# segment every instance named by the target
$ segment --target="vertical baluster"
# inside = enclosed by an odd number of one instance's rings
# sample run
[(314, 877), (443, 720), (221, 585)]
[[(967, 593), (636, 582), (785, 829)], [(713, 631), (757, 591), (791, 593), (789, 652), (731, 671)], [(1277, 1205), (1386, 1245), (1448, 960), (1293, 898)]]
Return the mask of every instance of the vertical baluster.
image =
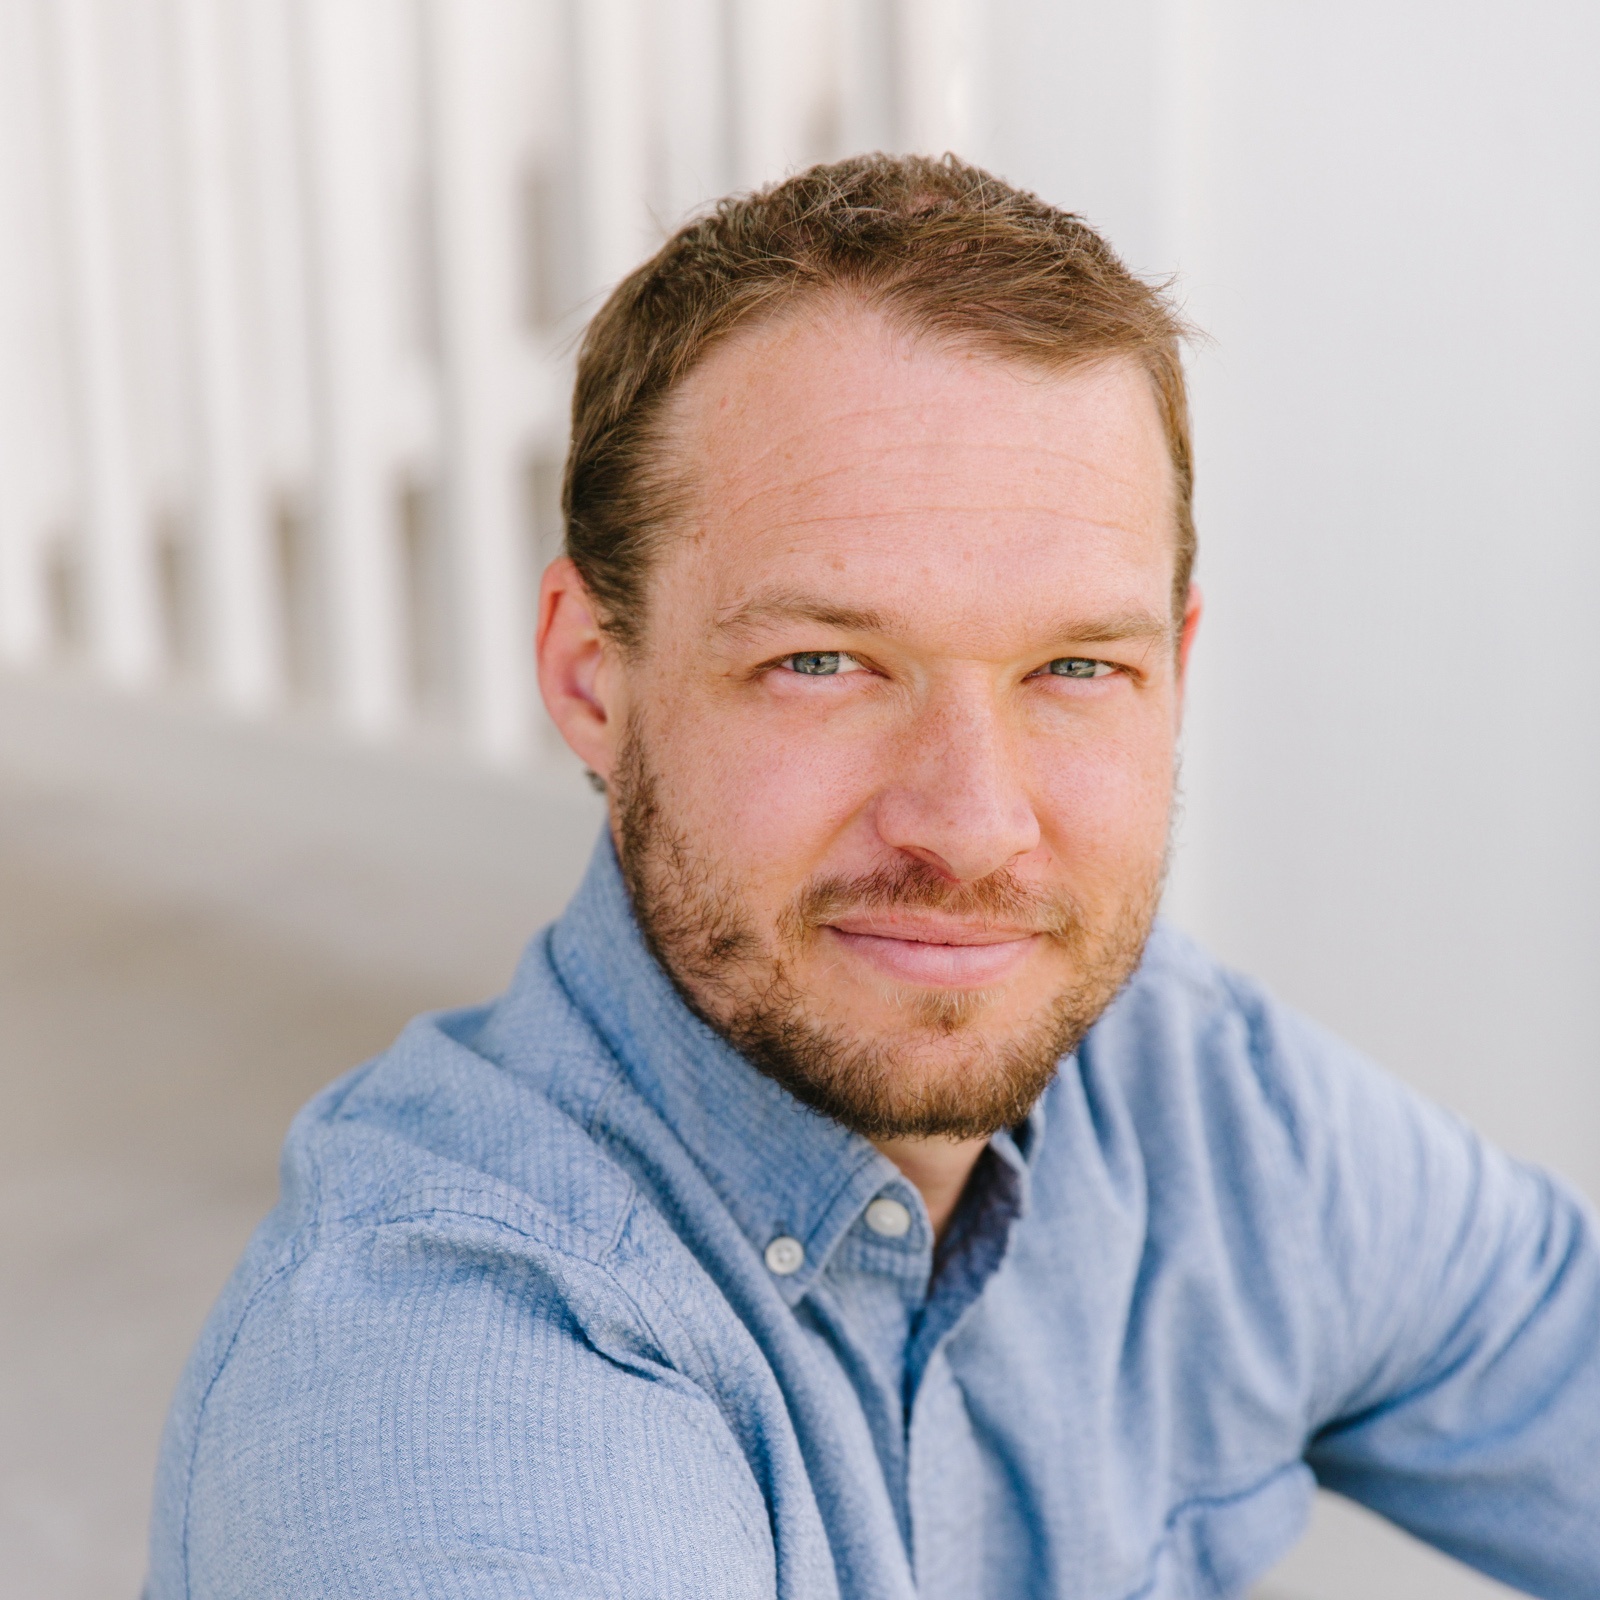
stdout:
[(839, 140), (841, 155), (897, 148), (899, 129), (903, 121), (899, 103), (899, 36), (896, 0), (839, 0), (838, 50)]
[(760, 0), (729, 0), (730, 88), (734, 126), (734, 181), (741, 187), (754, 187), (780, 173), (784, 164), (784, 91), (786, 86), (784, 48), (785, 19), (780, 9)]
[(158, 593), (144, 521), (130, 429), (129, 400), (117, 310), (103, 88), (95, 10), (92, 0), (53, 0), (47, 10), (54, 21), (75, 364), (80, 428), (87, 613), (90, 651), (109, 682), (132, 686), (150, 681), (159, 670), (161, 651)]
[(394, 282), (400, 230), (387, 224), (381, 90), (383, 7), (375, 0), (300, 0), (316, 352), (316, 407), (319, 447), (317, 520), (329, 576), (329, 649), (334, 698), (346, 723), (364, 735), (383, 735), (401, 724), (405, 711), (403, 591), (395, 513), (397, 491), (391, 449), (394, 365), (392, 350), (398, 322)]
[(650, 58), (658, 117), (654, 137), (660, 155), (656, 183), (661, 224), (675, 227), (691, 209), (722, 194), (733, 181), (734, 160), (729, 51), (731, 44), (727, 0), (653, 0), (649, 16)]
[(59, 419), (43, 404), (40, 325), (49, 321), (40, 288), (48, 273), (41, 260), (53, 242), (33, 156), (46, 142), (40, 125), (35, 24), (39, 12), (33, 0), (0, 0), (0, 239), (6, 242), (0, 258), (0, 660), (21, 664), (37, 663), (48, 651), (50, 627), (39, 552), (42, 433)]
[(244, 186), (249, 197), (244, 210), (252, 334), (251, 367), (261, 375), (261, 396), (253, 419), (259, 424), (262, 469), (276, 488), (304, 489), (312, 469), (312, 443), (306, 214), (303, 97), (297, 99), (294, 0), (238, 0), (239, 62), (242, 71), (248, 153)]
[(241, 105), (246, 144), (240, 213), (246, 274), (248, 365), (252, 376), (251, 417), (261, 486), (269, 507), (271, 564), (282, 693), (308, 699), (324, 686), (323, 607), (326, 573), (316, 570), (310, 536), (314, 451), (312, 438), (307, 226), (302, 108), (296, 97), (294, 0), (232, 0), (239, 29), (237, 63), (242, 80)]
[(766, 0), (732, 0), (733, 90), (736, 126), (736, 180), (745, 187), (768, 183), (836, 152), (839, 132), (837, 66), (839, 19), (834, 6), (822, 0), (792, 0), (777, 6)]
[(902, 0), (899, 20), (901, 143), (904, 149), (937, 155), (950, 150), (969, 158), (982, 158), (972, 145), (984, 125), (984, 33), (977, 0)]
[(256, 419), (249, 405), (238, 250), (237, 175), (227, 93), (229, 62), (220, 0), (177, 0), (176, 15), (183, 103), (183, 177), (191, 279), (199, 452), (198, 471), (205, 642), (214, 685), (224, 702), (240, 709), (258, 709), (277, 701), (282, 689), (281, 633), (269, 547), (268, 510), (258, 465)]
[(470, 746), (493, 761), (508, 761), (525, 752), (530, 734), (532, 634), (529, 559), (522, 532), (517, 431), (509, 375), (520, 333), (515, 283), (517, 150), (508, 100), (515, 87), (507, 81), (508, 32), (505, 0), (431, 0), (429, 13), (441, 333), (444, 376), (444, 468), (448, 534), (455, 581), (457, 658), (461, 709)]
[(649, 210), (650, 172), (650, 100), (645, 58), (646, 32), (641, 0), (584, 0), (576, 9), (577, 80), (579, 89), (579, 168), (587, 244), (586, 277), (591, 288), (609, 287), (640, 261), (659, 232)]

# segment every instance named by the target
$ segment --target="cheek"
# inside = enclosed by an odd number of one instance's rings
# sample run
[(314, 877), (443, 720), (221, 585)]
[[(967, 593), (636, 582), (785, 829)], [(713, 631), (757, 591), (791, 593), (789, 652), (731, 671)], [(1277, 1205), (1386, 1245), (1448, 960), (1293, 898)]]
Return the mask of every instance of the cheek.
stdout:
[(1174, 746), (1169, 725), (1152, 719), (1148, 725), (1138, 722), (1095, 737), (1044, 746), (1036, 756), (1035, 804), (1046, 844), (1078, 881), (1114, 880), (1164, 850), (1171, 809)]
[(781, 888), (812, 873), (843, 829), (864, 809), (874, 788), (871, 749), (861, 742), (819, 737), (819, 730), (781, 717), (738, 714), (722, 703), (698, 707), (681, 706), (652, 718), (651, 755), (678, 823), (749, 882), (769, 878)]

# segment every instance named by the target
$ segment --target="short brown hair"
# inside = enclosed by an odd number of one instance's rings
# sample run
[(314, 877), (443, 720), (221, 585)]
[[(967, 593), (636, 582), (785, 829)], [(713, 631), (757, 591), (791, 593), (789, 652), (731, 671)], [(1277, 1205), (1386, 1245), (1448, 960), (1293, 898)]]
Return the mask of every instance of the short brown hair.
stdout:
[(711, 348), (756, 320), (830, 293), (852, 293), (911, 331), (945, 336), (1003, 357), (1054, 370), (1120, 354), (1139, 362), (1153, 381), (1174, 471), (1176, 530), (1174, 609), (1182, 614), (1195, 555), (1192, 451), (1180, 345), (1188, 329), (1163, 291), (1133, 275), (1100, 236), (1082, 220), (955, 158), (897, 157), (875, 154), (817, 166), (759, 192), (727, 198), (674, 234), (659, 251), (620, 283), (591, 322), (580, 347), (563, 496), (567, 548), (613, 637), (630, 647), (642, 639), (645, 582), (658, 540), (682, 506), (689, 485), (669, 457), (663, 426), (668, 399)]

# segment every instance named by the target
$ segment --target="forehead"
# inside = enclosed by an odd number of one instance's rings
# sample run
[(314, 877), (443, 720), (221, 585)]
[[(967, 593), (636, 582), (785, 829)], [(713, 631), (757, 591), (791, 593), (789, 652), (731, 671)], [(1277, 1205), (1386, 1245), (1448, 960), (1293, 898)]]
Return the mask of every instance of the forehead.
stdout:
[(737, 603), (752, 586), (807, 577), (850, 603), (959, 616), (977, 626), (986, 601), (1021, 610), (1097, 598), (1097, 591), (1120, 588), (1108, 601), (1161, 603), (1171, 579), (1173, 555), (1173, 473), (1150, 380), (1133, 362), (1119, 359), (1047, 373), (979, 351), (907, 336), (870, 311), (853, 307), (816, 312), (756, 329), (715, 351), (675, 397), (669, 435), (690, 482), (687, 537), (668, 541), (661, 577), (687, 582), (703, 604)]

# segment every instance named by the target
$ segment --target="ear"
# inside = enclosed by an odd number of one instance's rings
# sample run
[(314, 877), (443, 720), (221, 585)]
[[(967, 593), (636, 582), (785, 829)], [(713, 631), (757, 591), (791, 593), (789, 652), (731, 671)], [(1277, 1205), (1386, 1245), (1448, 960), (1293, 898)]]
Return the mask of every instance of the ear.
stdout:
[(598, 612), (573, 562), (564, 556), (552, 562), (543, 575), (539, 599), (536, 645), (539, 684), (545, 707), (570, 748), (590, 770), (609, 782), (624, 721), (615, 645), (600, 626)]
[(1186, 686), (1190, 657), (1203, 609), (1203, 596), (1199, 585), (1191, 583), (1188, 592), (1178, 645), (1178, 681), (1180, 697)]

